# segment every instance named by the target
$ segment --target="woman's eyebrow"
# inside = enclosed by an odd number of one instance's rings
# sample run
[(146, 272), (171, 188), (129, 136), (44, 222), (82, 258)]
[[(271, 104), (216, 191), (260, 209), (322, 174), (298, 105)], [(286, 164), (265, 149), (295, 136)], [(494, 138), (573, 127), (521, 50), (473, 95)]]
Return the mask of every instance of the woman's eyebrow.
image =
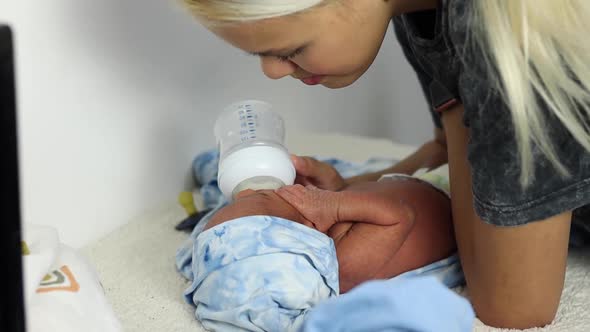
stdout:
[(251, 55), (265, 57), (269, 56), (286, 57), (292, 54), (299, 53), (301, 53), (305, 48), (309, 46), (309, 42), (305, 44), (296, 48), (274, 49), (258, 52), (246, 52)]

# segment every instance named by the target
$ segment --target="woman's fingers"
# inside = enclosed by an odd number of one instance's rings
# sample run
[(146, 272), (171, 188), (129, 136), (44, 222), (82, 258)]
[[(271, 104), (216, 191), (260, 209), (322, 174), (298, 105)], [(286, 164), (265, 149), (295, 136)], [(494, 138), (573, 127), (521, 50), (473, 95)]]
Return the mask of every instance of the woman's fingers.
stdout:
[(291, 159), (296, 170), (299, 175), (307, 177), (313, 175), (314, 171), (314, 165), (309, 160), (313, 158), (291, 155)]
[(291, 186), (285, 186), (280, 188), (275, 191), (279, 196), (292, 205), (298, 210), (299, 210), (304, 206), (303, 201), (303, 194), (302, 194), (305, 189), (302, 185), (295, 185)]
[(295, 182), (293, 183), (298, 184), (300, 184), (304, 186), (307, 186), (312, 184), (312, 182), (307, 177), (299, 175), (296, 175)]
[(296, 183), (304, 186), (313, 185), (323, 189), (334, 190), (338, 190), (344, 186), (345, 182), (334, 167), (326, 163), (317, 160), (311, 157), (304, 157), (292, 155), (291, 158), (297, 173)]
[(332, 167), (311, 157), (302, 156), (298, 156), (292, 155), (291, 158), (293, 162), (295, 168), (298, 174), (302, 176), (313, 178), (320, 178), (326, 175), (326, 171), (331, 169)]

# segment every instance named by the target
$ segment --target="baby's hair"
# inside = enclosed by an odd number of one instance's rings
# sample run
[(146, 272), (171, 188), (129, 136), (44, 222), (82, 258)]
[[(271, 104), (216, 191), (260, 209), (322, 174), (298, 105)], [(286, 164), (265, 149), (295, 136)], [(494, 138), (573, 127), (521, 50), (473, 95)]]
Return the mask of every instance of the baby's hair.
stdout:
[[(473, 14), (470, 18), (472, 42), (483, 50), (490, 72), (498, 74), (492, 83), (503, 96), (506, 104), (510, 110), (518, 149), (521, 171), (520, 183), (524, 188), (534, 180), (533, 146), (538, 147), (562, 176), (568, 176), (569, 172), (559, 159), (546, 129), (547, 118), (541, 113), (540, 100), (548, 107), (551, 120), (560, 121), (579, 144), (590, 151), (590, 49), (590, 25), (586, 22), (590, 15), (590, 0), (468, 0), (474, 7)], [(298, 14), (328, 4), (340, 2), (344, 0), (183, 0), (188, 9), (206, 25), (230, 24)]]

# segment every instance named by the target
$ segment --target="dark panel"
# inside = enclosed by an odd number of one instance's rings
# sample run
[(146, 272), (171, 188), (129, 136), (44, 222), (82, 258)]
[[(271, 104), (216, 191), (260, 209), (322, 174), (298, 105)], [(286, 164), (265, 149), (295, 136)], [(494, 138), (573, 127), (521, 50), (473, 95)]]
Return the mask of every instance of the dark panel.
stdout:
[(13, 49), (11, 30), (7, 27), (0, 25), (0, 131), (1, 160), (0, 165), (1, 190), (0, 211), (0, 266), (6, 279), (2, 278), (3, 290), (0, 299), (0, 331), (13, 331), (17, 332), (24, 331), (24, 319), (23, 298), (22, 267), (20, 243), (20, 210), (18, 172), (17, 137)]

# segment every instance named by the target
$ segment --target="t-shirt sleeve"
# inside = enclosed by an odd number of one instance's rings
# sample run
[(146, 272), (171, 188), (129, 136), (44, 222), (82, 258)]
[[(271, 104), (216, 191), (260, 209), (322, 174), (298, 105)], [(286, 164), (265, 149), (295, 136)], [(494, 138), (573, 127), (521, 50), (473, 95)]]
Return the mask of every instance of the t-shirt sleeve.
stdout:
[(546, 106), (540, 102), (540, 110), (546, 120), (547, 135), (552, 143), (559, 159), (569, 171), (569, 176), (562, 176), (536, 145), (532, 146), (534, 168), (530, 185), (524, 188), (520, 185), (521, 165), (511, 114), (501, 95), (492, 87), (493, 77), (485, 68), (481, 56), (471, 56), (467, 53), (465, 65), (459, 80), (459, 89), (465, 109), (464, 120), (470, 131), (470, 140), (468, 144), (468, 158), (471, 166), (472, 184), (476, 212), (485, 221), (492, 224), (506, 226), (514, 226), (545, 219), (590, 204), (590, 155), (569, 133), (559, 120), (551, 115)]
[(396, 35), (405, 56), (408, 61), (416, 73), (424, 96), (427, 101), (427, 104), (431, 106), (429, 109), (433, 122), (437, 128), (442, 128), (442, 122), (439, 114), (434, 111), (430, 94), (429, 85), (432, 79), (424, 70), (418, 62), (417, 62), (409, 43), (407, 34), (398, 19), (394, 19), (394, 28)]

